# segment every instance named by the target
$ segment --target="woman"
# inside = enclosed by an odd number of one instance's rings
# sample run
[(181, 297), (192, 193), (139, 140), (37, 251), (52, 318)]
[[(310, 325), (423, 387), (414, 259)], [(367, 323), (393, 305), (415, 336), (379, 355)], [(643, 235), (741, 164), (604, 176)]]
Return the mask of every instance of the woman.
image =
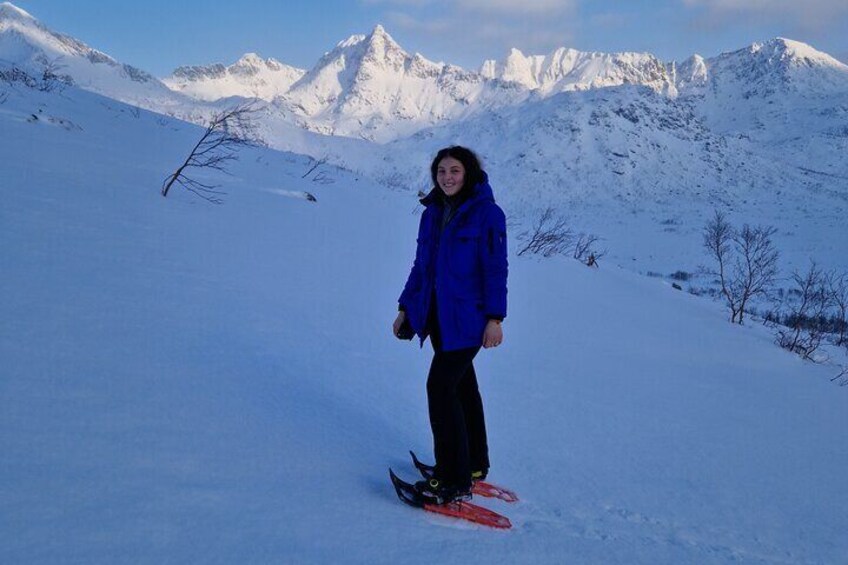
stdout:
[(483, 409), (472, 361), (481, 347), (497, 347), (504, 340), (501, 325), (506, 315), (507, 274), (508, 270), (505, 216), (494, 200), (491, 187), (476, 155), (467, 148), (455, 146), (440, 150), (430, 166), (434, 188), (421, 201), (425, 208), (420, 221), (415, 259), (404, 289), (399, 299), (399, 313), (393, 325), (395, 336), (409, 340), (417, 333), (422, 343), (429, 335), (434, 352), (427, 383), (429, 416), (433, 435), (436, 464), (433, 479), (416, 483), (416, 488), (423, 497), (436, 504), (469, 499), (472, 480), (484, 479), (490, 467)]

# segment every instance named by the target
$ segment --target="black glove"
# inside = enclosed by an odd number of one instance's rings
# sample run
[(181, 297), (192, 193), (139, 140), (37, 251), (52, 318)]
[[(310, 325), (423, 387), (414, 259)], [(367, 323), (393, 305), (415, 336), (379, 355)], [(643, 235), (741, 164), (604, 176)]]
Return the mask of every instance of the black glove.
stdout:
[(396, 338), (403, 340), (410, 340), (416, 335), (409, 321), (408, 317), (406, 317), (400, 327), (397, 333)]

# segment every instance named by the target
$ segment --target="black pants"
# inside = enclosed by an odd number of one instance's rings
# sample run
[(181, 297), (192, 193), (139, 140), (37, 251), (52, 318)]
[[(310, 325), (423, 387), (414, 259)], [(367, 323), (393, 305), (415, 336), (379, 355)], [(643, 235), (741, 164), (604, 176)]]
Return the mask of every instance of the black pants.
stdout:
[(429, 414), (433, 436), (437, 478), (460, 487), (470, 486), (471, 471), (485, 471), (489, 469), (488, 449), (483, 408), (473, 365), (473, 360), (481, 347), (477, 347), (443, 352), (434, 300), (430, 314), (429, 325), (431, 342), (435, 351), (428, 376), (427, 387)]

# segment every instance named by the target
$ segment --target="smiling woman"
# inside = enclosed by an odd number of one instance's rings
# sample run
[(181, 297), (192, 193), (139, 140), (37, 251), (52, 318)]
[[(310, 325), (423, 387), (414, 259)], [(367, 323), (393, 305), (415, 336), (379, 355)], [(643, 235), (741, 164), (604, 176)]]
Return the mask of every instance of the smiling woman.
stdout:
[(394, 334), (400, 339), (410, 339), (417, 334), (422, 342), (429, 336), (434, 354), (427, 382), (428, 405), (436, 463), (433, 477), (415, 484), (418, 493), (433, 504), (442, 504), (471, 498), (472, 481), (485, 479), (489, 469), (488, 446), (483, 409), (473, 362), (480, 349), (498, 347), (503, 341), (502, 322), (506, 315), (507, 271), (507, 246), (504, 214), (495, 202), (487, 177), (474, 153), (466, 148), (456, 146), (440, 150), (431, 164), (431, 176), (435, 186), (421, 202), (426, 206), (420, 222), (415, 260), (399, 302), (399, 313), (393, 325)]

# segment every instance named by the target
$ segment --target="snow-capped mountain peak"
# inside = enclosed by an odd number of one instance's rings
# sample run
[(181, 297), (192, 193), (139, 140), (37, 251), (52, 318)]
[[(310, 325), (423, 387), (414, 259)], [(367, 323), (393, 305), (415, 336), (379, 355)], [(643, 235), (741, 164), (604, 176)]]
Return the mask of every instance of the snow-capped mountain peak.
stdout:
[[(253, 67), (261, 67), (262, 65), (267, 63), (267, 61), (262, 59), (258, 54), (253, 52), (250, 52), (243, 55), (235, 64), (236, 66)], [(269, 58), (268, 61), (272, 61)]]
[(702, 94), (703, 88), (709, 85), (715, 95), (722, 96), (735, 96), (739, 92), (744, 99), (768, 97), (796, 92), (815, 96), (848, 90), (848, 66), (827, 54), (819, 51), (807, 44), (780, 37), (760, 43), (754, 43), (745, 48), (706, 59), (695, 56), (678, 67), (678, 89), (685, 94)]
[(172, 75), (162, 80), (165, 84), (174, 90), (205, 101), (211, 101), (231, 96), (258, 97), (269, 101), (286, 92), (298, 80), (302, 77), (305, 71), (282, 63), (272, 58), (264, 59), (258, 54), (251, 52), (245, 54), (229, 67), (219, 63), (203, 66), (185, 66), (177, 68)]
[(123, 64), (106, 54), (90, 47), (76, 38), (51, 30), (25, 11), (7, 1), (0, 5), (0, 61), (13, 65), (37, 76), (48, 66), (54, 66), (57, 74), (62, 75), (66, 81), (95, 92), (130, 103), (149, 106), (154, 103), (163, 107), (178, 104), (177, 96), (150, 74), (128, 64)]
[(362, 59), (362, 65), (375, 65), (390, 68), (395, 71), (402, 71), (404, 62), (410, 59), (410, 55), (387, 33), (382, 26), (377, 25), (369, 36), (365, 39), (365, 45), (366, 49)]
[(678, 89), (685, 88), (692, 86), (703, 86), (707, 80), (707, 66), (704, 57), (698, 54), (694, 54), (680, 64), (673, 63), (672, 66), (675, 75), (674, 77)]
[(110, 65), (118, 65), (116, 61), (104, 53), (91, 48), (75, 38), (50, 30), (28, 13), (9, 2), (5, 2), (0, 5), (0, 53), (4, 54), (3, 59), (24, 67), (34, 66), (33, 63), (42, 64), (44, 60), (64, 59), (70, 57), (82, 57), (93, 63), (106, 63)]
[(402, 62), (410, 56), (386, 31), (381, 24), (377, 24), (369, 35), (360, 34), (353, 35), (338, 43), (332, 51), (325, 54), (315, 67), (320, 68), (337, 65), (340, 58), (345, 60), (344, 67), (351, 67), (348, 61), (353, 62), (355, 67), (362, 64), (385, 65), (396, 68), (397, 64)]
[(776, 60), (792, 65), (817, 66), (829, 66), (846, 68), (846, 65), (829, 55), (820, 51), (805, 43), (798, 41), (781, 37), (778, 37), (764, 43), (754, 43), (750, 48), (751, 53), (761, 53), (767, 56), (772, 60)]
[(22, 9), (9, 2), (2, 2), (0, 5), (0, 26), (2, 26), (4, 22), (15, 21), (36, 22), (35, 18)]
[(515, 82), (531, 90), (536, 90), (545, 95), (563, 91), (579, 90), (628, 84), (640, 84), (651, 87), (654, 91), (675, 95), (674, 85), (663, 63), (652, 54), (626, 52), (613, 54), (593, 52), (582, 52), (572, 48), (560, 48), (546, 55), (525, 55), (514, 47), (503, 61), (488, 60), (483, 63), (480, 73), (487, 78)]
[(524, 94), (520, 88), (502, 88), (501, 81), (493, 81), (455, 66), (430, 61), (418, 53), (410, 55), (381, 26), (377, 25), (369, 35), (355, 35), (339, 43), (329, 52), (277, 102), (280, 106), (300, 117), (305, 126), (320, 132), (365, 137), (372, 140), (385, 141), (449, 119), (457, 118), (482, 108), (511, 103)]

